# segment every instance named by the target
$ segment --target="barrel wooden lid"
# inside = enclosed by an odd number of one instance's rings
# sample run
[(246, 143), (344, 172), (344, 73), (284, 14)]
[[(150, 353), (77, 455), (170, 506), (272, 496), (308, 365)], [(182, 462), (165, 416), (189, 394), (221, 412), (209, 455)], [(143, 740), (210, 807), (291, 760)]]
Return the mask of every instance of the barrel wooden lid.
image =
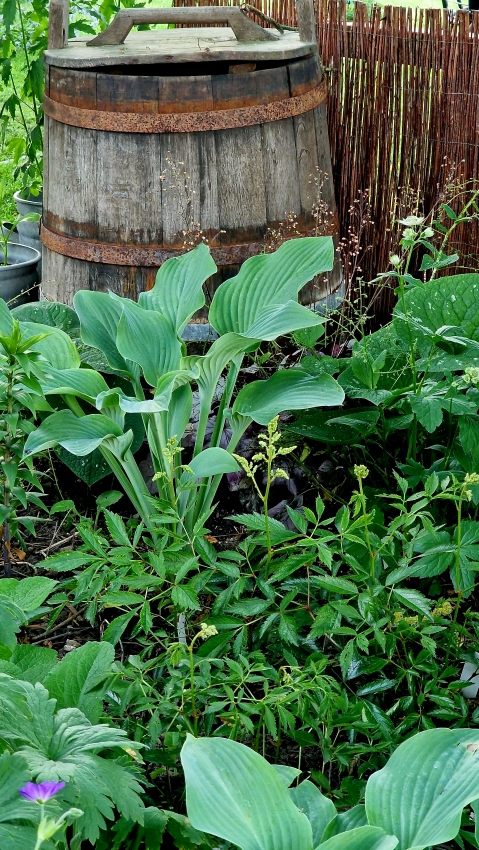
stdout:
[(88, 44), (88, 39), (73, 39), (68, 42), (68, 47), (45, 51), (44, 58), (48, 65), (66, 68), (96, 68), (108, 66), (168, 63), (227, 61), (284, 61), (309, 55), (317, 50), (316, 44), (302, 41), (298, 33), (288, 32), (268, 40), (255, 41), (238, 41), (230, 27), (208, 28), (196, 28), (174, 29), (131, 33), (123, 44), (94, 46)]

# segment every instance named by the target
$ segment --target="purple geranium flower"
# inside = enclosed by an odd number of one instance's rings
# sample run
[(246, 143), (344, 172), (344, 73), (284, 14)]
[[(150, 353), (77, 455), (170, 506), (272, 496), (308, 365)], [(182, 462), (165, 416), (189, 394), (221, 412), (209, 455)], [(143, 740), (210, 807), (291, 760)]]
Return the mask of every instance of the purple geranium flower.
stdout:
[(45, 781), (45, 782), (37, 784), (28, 781), (23, 788), (19, 789), (19, 793), (26, 799), (33, 802), (41, 803), (45, 803), (66, 786), (64, 782)]

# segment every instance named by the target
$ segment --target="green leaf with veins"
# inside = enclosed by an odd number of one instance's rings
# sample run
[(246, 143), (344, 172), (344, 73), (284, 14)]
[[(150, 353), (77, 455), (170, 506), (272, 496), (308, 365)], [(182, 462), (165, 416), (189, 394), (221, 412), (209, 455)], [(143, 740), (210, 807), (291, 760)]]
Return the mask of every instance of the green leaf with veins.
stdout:
[(108, 685), (108, 680), (111, 676), (114, 659), (114, 648), (108, 643), (90, 641), (82, 646), (69, 652), (51, 671), (43, 683), (52, 697), (57, 699), (57, 708), (79, 708), (92, 723), (97, 723), (100, 718), (102, 707), (102, 697)]
[(122, 754), (127, 748), (137, 752), (141, 745), (129, 741), (124, 731), (105, 724), (92, 725), (81, 711), (75, 708), (56, 710), (56, 700), (50, 698), (47, 690), (40, 683), (34, 686), (27, 682), (20, 682), (0, 673), (0, 722), (1, 736), (27, 763), (30, 775), (35, 782), (50, 780), (67, 782), (62, 796), (71, 804), (83, 810), (84, 815), (75, 822), (84, 839), (94, 844), (101, 830), (106, 828), (106, 820), (113, 820), (115, 807), (126, 819), (142, 823), (144, 808), (139, 795), (142, 789), (134, 775), (126, 766), (128, 759)]
[[(262, 254), (251, 258), (244, 262), (238, 274), (221, 285), (216, 292), (211, 305), (209, 315), (210, 322), (220, 335), (230, 332), (249, 334), (249, 329), (260, 317), (262, 313), (273, 305), (283, 305), (287, 301), (297, 300), (298, 291), (316, 275), (332, 269), (334, 260), (334, 249), (331, 237), (305, 237), (283, 243), (279, 249), (271, 254)], [(299, 329), (298, 325), (291, 330)]]

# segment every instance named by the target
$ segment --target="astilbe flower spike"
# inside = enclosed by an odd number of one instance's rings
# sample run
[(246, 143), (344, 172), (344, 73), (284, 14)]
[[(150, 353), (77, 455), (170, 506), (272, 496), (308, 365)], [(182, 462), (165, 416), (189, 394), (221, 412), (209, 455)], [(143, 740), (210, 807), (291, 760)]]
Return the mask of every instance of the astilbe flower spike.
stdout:
[(28, 781), (23, 788), (19, 789), (19, 793), (26, 799), (32, 802), (44, 804), (65, 787), (65, 782), (47, 781), (37, 784)]

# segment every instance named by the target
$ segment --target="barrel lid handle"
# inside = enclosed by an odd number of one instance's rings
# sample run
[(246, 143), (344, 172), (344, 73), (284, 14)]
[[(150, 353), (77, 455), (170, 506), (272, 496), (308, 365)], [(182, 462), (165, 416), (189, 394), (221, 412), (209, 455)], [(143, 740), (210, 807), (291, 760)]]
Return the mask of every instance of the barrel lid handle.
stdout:
[(48, 50), (60, 49), (68, 46), (69, 9), (69, 0), (50, 0), (49, 9)]
[(196, 7), (180, 7), (145, 9), (121, 9), (107, 28), (87, 44), (91, 46), (118, 45), (123, 43), (133, 26), (149, 24), (165, 23), (196, 24), (226, 24), (231, 28), (239, 42), (254, 42), (277, 39), (281, 36), (256, 24), (237, 6), (224, 6), (220, 7), (210, 6)]

